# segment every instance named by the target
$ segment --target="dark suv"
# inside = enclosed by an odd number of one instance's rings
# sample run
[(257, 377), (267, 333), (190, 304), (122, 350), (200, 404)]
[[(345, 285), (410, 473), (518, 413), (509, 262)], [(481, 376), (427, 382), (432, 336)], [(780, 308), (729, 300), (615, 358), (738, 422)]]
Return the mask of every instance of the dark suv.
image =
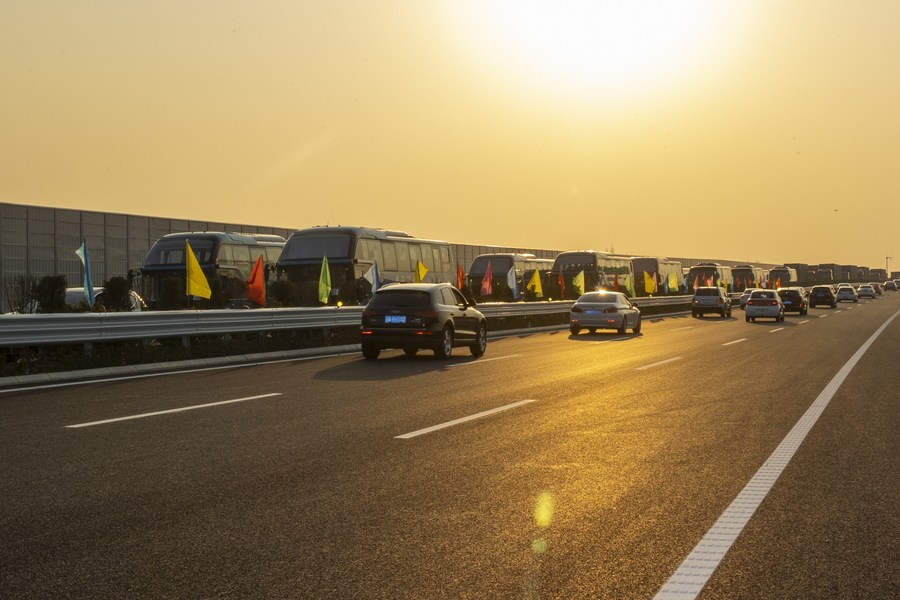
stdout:
[(377, 290), (363, 311), (360, 335), (362, 354), (366, 359), (375, 360), (383, 349), (400, 348), (409, 356), (414, 356), (419, 349), (433, 350), (436, 358), (449, 358), (454, 347), (467, 346), (475, 357), (483, 356), (487, 343), (486, 318), (454, 287), (447, 283), (433, 284), (391, 284)]
[(781, 298), (784, 305), (784, 312), (797, 312), (801, 315), (806, 315), (808, 311), (808, 304), (806, 292), (804, 288), (796, 287), (789, 287), (787, 288), (781, 288), (777, 289), (777, 293)]
[(818, 305), (826, 305), (836, 309), (837, 304), (837, 300), (834, 292), (831, 286), (825, 285), (818, 285), (813, 287), (809, 295), (809, 307), (814, 308)]
[(714, 313), (718, 314), (724, 318), (731, 316), (731, 307), (732, 301), (724, 289), (720, 287), (696, 287), (691, 302), (691, 308), (692, 316), (696, 318), (708, 313)]

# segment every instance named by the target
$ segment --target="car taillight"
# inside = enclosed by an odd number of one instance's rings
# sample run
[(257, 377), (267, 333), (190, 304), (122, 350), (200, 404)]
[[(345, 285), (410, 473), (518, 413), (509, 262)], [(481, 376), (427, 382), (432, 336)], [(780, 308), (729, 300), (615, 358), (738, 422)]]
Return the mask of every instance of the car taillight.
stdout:
[(724, 300), (720, 297), (718, 298), (717, 299), (717, 304), (723, 304), (724, 302)]
[(617, 312), (617, 308), (615, 307), (611, 307), (604, 309), (603, 313), (615, 313)]
[(581, 313), (583, 312), (582, 308), (576, 305), (573, 305), (571, 309), (571, 312), (576, 313)]
[(770, 302), (771, 306), (772, 304), (773, 306), (778, 304), (776, 300), (775, 302), (774, 300)]
[(436, 320), (438, 316), (438, 312), (434, 310), (420, 310), (422, 311), (417, 311), (411, 314), (408, 323), (415, 325), (426, 325)]

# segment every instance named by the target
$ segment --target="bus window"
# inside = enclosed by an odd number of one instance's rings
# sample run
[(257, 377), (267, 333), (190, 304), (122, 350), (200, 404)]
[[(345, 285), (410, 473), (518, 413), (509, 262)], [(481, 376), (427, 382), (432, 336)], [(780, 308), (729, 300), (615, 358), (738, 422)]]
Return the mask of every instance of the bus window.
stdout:
[(410, 267), (409, 254), (409, 250), (406, 242), (394, 242), (397, 254), (397, 269), (403, 271), (414, 270), (414, 267)]
[(384, 255), (384, 269), (390, 271), (398, 271), (398, 263), (395, 243), (390, 241), (384, 241), (382, 244), (382, 248)]
[[(423, 260), (421, 249), (419, 245), (414, 243), (407, 244), (409, 252), (411, 267), (415, 270), (417, 266), (419, 261), (426, 263), (426, 268), (428, 260)], [(427, 250), (427, 245), (424, 249)]]
[(435, 247), (435, 266), (440, 265), (440, 270), (446, 272), (450, 272), (453, 268), (451, 264), (450, 251), (449, 247), (443, 246)]

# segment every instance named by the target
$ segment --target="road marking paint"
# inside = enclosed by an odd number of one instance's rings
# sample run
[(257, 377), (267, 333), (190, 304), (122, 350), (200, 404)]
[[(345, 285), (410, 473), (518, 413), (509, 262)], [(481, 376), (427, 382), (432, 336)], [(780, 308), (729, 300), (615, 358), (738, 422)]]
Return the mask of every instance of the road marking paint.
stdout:
[(767, 332), (772, 333), (780, 331), (784, 329), (785, 328), (782, 327), (778, 328), (772, 329)]
[(851, 371), (874, 342), (899, 314), (900, 310), (887, 320), (854, 354), (830, 381), (766, 461), (654, 597), (654, 600), (692, 599), (698, 596), (722, 560), (773, 486), (805, 438)]
[(255, 396), (217, 402), (152, 412), (91, 422), (65, 426), (65, 428), (80, 428), (111, 423), (128, 420), (140, 419), (155, 416), (223, 405), (282, 395), (281, 393), (269, 393)]
[(804, 324), (809, 322), (809, 319), (804, 320), (800, 321), (796, 324)]
[(446, 365), (448, 368), (455, 367), (486, 363), (487, 362), (522, 356), (519, 354), (514, 354), (505, 356), (488, 358), (487, 359), (483, 358), (467, 362), (451, 364)]
[(688, 327), (683, 327), (670, 330), (671, 332), (682, 331), (686, 330), (693, 329), (693, 326), (686, 326)]
[(821, 314), (823, 315), (819, 315), (818, 318), (825, 318), (829, 316), (828, 314)]
[(684, 357), (675, 357), (654, 363), (646, 365), (635, 369), (639, 371), (645, 370), (666, 364), (680, 360)]
[(178, 370), (176, 365), (172, 370), (161, 372), (146, 373), (105, 378), (101, 379), (88, 379), (82, 380), (4, 389), (0, 389), (0, 394), (48, 389), (132, 380), (145, 378), (162, 377), (228, 369), (234, 369), (294, 362), (300, 362), (354, 355), (358, 355), (359, 351), (346, 352), (280, 359), (263, 360), (247, 363), (238, 363), (216, 366), (185, 369)]
[(742, 338), (730, 342), (724, 343), (721, 345), (726, 346), (731, 345), (747, 341), (747, 338)]
[(466, 422), (484, 417), (537, 401), (533, 399), (528, 399), (517, 402), (464, 417), (433, 426), (396, 436), (395, 439), (408, 439), (460, 424)]

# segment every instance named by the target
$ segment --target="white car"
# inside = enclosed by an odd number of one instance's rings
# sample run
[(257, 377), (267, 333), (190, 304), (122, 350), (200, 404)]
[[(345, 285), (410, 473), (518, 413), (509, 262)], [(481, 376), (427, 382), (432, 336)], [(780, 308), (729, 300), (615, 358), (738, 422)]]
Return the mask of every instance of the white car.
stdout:
[(836, 296), (836, 301), (838, 302), (847, 301), (858, 302), (858, 295), (856, 290), (851, 286), (847, 285), (845, 286), (840, 286), (837, 291)]
[(629, 327), (636, 335), (641, 329), (641, 316), (640, 311), (624, 293), (602, 290), (594, 292), (588, 292), (579, 297), (570, 310), (570, 331), (572, 335), (577, 335), (583, 327), (593, 334), (597, 329), (616, 329), (619, 334), (625, 334)]
[(874, 299), (877, 298), (877, 292), (872, 285), (862, 284), (864, 285), (860, 285), (857, 291), (858, 298), (862, 298), (865, 297)]
[(778, 293), (774, 290), (756, 290), (750, 295), (745, 308), (745, 321), (748, 322), (754, 321), (758, 318), (773, 318), (778, 322), (784, 321), (784, 305), (782, 300)]

